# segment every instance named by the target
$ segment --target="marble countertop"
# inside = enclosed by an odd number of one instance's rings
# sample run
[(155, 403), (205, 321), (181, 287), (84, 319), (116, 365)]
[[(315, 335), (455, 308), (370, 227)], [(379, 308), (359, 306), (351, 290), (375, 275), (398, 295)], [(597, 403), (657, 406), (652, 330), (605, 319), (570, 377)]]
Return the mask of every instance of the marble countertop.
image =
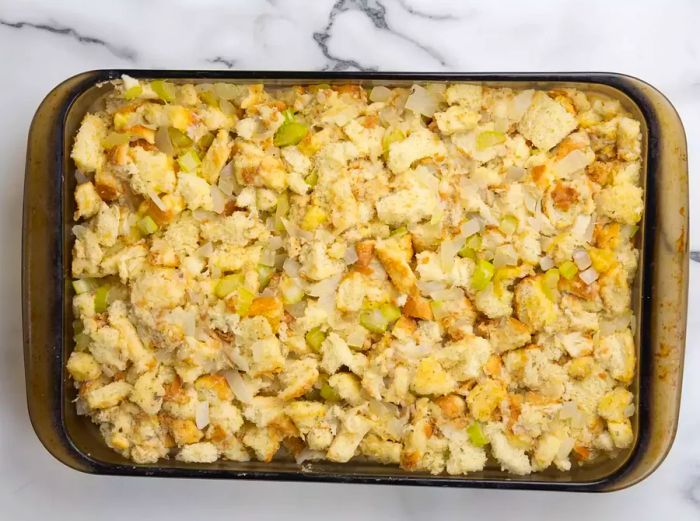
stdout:
[[(26, 412), (21, 345), (20, 276), (21, 210), (26, 138), (31, 118), (42, 97), (56, 84), (79, 71), (100, 68), (259, 69), (462, 71), (615, 71), (639, 76), (663, 91), (677, 107), (686, 127), (691, 161), (700, 154), (700, 41), (697, 36), (700, 4), (692, 0), (668, 2), (602, 0), (530, 2), (511, 0), (497, 3), (451, 0), (270, 0), (176, 0), (104, 2), (69, 0), (59, 2), (26, 0), (22, 2), (0, 2), (0, 62), (2, 66), (0, 148), (3, 166), (0, 178), (1, 309), (0, 332), (0, 500), (4, 519), (122, 519), (129, 518), (184, 520), (207, 515), (279, 519), (394, 519), (456, 516), (495, 519), (517, 516), (518, 520), (551, 519), (611, 519), (623, 515), (629, 519), (700, 519), (700, 404), (700, 380), (692, 377), (700, 368), (700, 353), (694, 346), (700, 338), (700, 314), (690, 313), (681, 421), (675, 444), (665, 463), (649, 479), (625, 491), (603, 495), (384, 487), (98, 477), (81, 474), (59, 464), (41, 446), (33, 432)], [(700, 295), (700, 262), (691, 263), (691, 302)], [(700, 236), (691, 226), (690, 248), (700, 249)], [(692, 205), (691, 220), (698, 223), (700, 205)], [(697, 180), (691, 177), (691, 196), (700, 194)]]

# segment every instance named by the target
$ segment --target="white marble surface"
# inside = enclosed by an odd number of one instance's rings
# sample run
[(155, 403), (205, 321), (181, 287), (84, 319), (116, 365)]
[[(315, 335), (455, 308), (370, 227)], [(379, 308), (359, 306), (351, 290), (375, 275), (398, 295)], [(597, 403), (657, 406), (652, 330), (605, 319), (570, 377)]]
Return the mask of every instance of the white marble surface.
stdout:
[[(26, 135), (33, 112), (50, 88), (68, 76), (87, 69), (118, 67), (154, 68), (341, 69), (492, 71), (617, 71), (639, 76), (663, 90), (681, 113), (687, 131), (691, 161), (700, 154), (700, 41), (697, 26), (700, 16), (700, 2), (673, 0), (668, 2), (628, 1), (540, 1), (471, 2), (454, 0), (257, 1), (181, 0), (102, 2), (70, 0), (20, 1), (0, 0), (0, 115), (0, 157), (3, 163), (0, 178), (0, 339), (0, 518), (5, 519), (123, 519), (130, 515), (145, 519), (183, 519), (221, 517), (332, 519), (472, 518), (569, 519), (700, 519), (700, 404), (700, 381), (694, 376), (700, 369), (700, 355), (695, 345), (700, 338), (700, 315), (690, 313), (683, 402), (678, 438), (667, 460), (652, 477), (631, 489), (608, 495), (581, 495), (558, 493), (420, 489), (414, 488), (95, 477), (77, 473), (59, 464), (42, 448), (33, 433), (26, 413), (21, 346), (20, 281), (21, 207)], [(700, 263), (691, 265), (691, 302), (700, 296)], [(692, 226), (691, 247), (700, 249), (700, 236)], [(691, 205), (691, 219), (696, 223), (700, 207)], [(698, 195), (698, 180), (691, 178), (691, 193)]]

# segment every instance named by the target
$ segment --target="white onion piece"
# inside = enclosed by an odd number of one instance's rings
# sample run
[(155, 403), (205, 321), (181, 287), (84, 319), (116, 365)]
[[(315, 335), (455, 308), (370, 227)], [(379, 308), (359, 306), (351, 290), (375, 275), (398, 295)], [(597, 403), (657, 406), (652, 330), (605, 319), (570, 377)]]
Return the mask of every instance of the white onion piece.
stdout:
[(230, 370), (223, 373), (231, 389), (236, 396), (237, 399), (243, 403), (252, 403), (254, 396), (251, 390), (241, 376), (237, 370)]
[(596, 220), (593, 215), (590, 218), (587, 229), (586, 230), (583, 235), (583, 238), (587, 243), (591, 243), (593, 239), (593, 236), (595, 228)]
[(525, 169), (521, 167), (515, 166), (510, 166), (506, 171), (506, 175), (505, 177), (508, 182), (516, 182), (522, 179), (525, 173)]
[(579, 273), (579, 277), (588, 285), (592, 284), (594, 282), (598, 279), (599, 275), (597, 271), (592, 267), (591, 267), (586, 270)]
[(517, 265), (518, 258), (516, 253), (510, 248), (504, 246), (498, 248), (495, 253), (493, 263), (495, 268), (500, 268), (500, 267)]
[(359, 326), (355, 326), (346, 337), (347, 344), (353, 347), (361, 347), (364, 343), (367, 337), (368, 331), (364, 328)]
[(87, 182), (89, 182), (89, 178), (82, 172), (79, 170), (75, 170), (75, 178), (77, 183), (79, 184), (83, 184)]
[(250, 370), (248, 360), (244, 357), (243, 357), (237, 349), (225, 346), (225, 353), (228, 357), (235, 365), (237, 367), (246, 372)]
[(307, 300), (302, 300), (295, 304), (285, 306), (285, 310), (291, 314), (295, 318), (300, 318), (304, 316), (307, 305)]
[(350, 265), (354, 264), (358, 259), (357, 251), (356, 251), (355, 247), (351, 246), (346, 249), (343, 259), (344, 259), (344, 263), (349, 266)]
[(545, 256), (540, 259), (540, 267), (542, 271), (546, 271), (553, 268), (554, 266), (554, 260), (547, 256)]
[(213, 185), (210, 188), (210, 192), (212, 200), (212, 208), (215, 213), (220, 214), (224, 212), (227, 200), (225, 195), (217, 186)]
[(163, 125), (158, 128), (155, 134), (155, 144), (158, 149), (163, 153), (170, 156), (174, 156), (175, 152), (173, 145), (172, 145), (167, 126)]
[(581, 150), (574, 150), (555, 163), (554, 168), (555, 173), (560, 177), (568, 177), (573, 173), (584, 169), (589, 163), (589, 157)]
[(509, 117), (514, 120), (519, 121), (530, 106), (534, 95), (534, 90), (525, 90), (516, 95), (512, 100), (509, 107)]
[(591, 266), (592, 262), (590, 257), (588, 253), (584, 250), (576, 250), (573, 254), (573, 259), (579, 270), (585, 270)]
[(298, 262), (288, 256), (284, 261), (282, 267), (285, 272), (291, 277), (295, 278), (299, 276), (299, 271), (300, 267)]
[(589, 224), (592, 219), (592, 217), (588, 215), (578, 215), (575, 220), (573, 225), (571, 229), (571, 234), (577, 237), (584, 237), (588, 228), (589, 228)]
[(557, 453), (557, 457), (561, 459), (567, 458), (574, 446), (574, 440), (571, 438), (567, 438), (563, 440)]
[(207, 242), (195, 251), (195, 255), (199, 257), (206, 258), (207, 258), (212, 255), (212, 254), (214, 250), (213, 245), (211, 242)]
[(314, 297), (322, 297), (326, 296), (330, 294), (334, 294), (340, 281), (341, 275), (342, 274), (338, 274), (331, 277), (322, 280), (316, 283), (309, 285), (306, 291), (307, 294)]
[(276, 250), (280, 249), (283, 245), (284, 243), (283, 239), (279, 236), (272, 236), (269, 240), (267, 244), (267, 247), (272, 250)]
[(422, 115), (432, 117), (438, 107), (438, 99), (427, 90), (420, 85), (414, 84), (411, 89), (411, 93), (407, 99), (405, 104), (405, 108)]
[(236, 109), (234, 105), (229, 101), (225, 99), (221, 98), (219, 102), (219, 107), (222, 112), (227, 115), (232, 115), (236, 113)]
[(151, 189), (150, 188), (147, 192), (148, 196), (161, 211), (166, 211), (167, 207), (160, 197), (159, 197), (157, 193)]
[(626, 417), (630, 417), (634, 415), (635, 411), (635, 406), (632, 402), (625, 407), (623, 413)]
[(205, 401), (198, 401), (196, 405), (195, 412), (195, 422), (197, 429), (204, 429), (209, 423), (209, 403)]
[(391, 95), (391, 90), (384, 86), (376, 86), (372, 88), (369, 97), (370, 101), (375, 102), (383, 102), (388, 100)]
[(479, 232), (481, 229), (481, 222), (476, 218), (472, 218), (465, 222), (461, 227), (461, 233), (464, 237), (465, 240), (472, 235)]
[(306, 461), (316, 461), (321, 460), (325, 458), (325, 453), (320, 451), (315, 451), (308, 448), (305, 448), (296, 454), (295, 459), (296, 464), (300, 465)]
[(435, 292), (446, 288), (446, 283), (438, 281), (423, 281), (419, 280), (416, 284), (423, 295), (431, 295)]
[(275, 265), (276, 257), (276, 252), (267, 248), (262, 251), (260, 256), (259, 263), (265, 266), (269, 266), (270, 267)]
[(524, 205), (529, 213), (534, 214), (537, 208), (537, 199), (535, 195), (529, 192), (526, 192), (523, 199)]
[(280, 218), (289, 236), (302, 239), (309, 241), (313, 238), (313, 234), (300, 228), (300, 227), (284, 218)]
[(233, 171), (233, 161), (231, 161), (222, 168), (219, 175), (218, 186), (221, 191), (228, 196), (240, 193), (240, 187), (236, 181)]

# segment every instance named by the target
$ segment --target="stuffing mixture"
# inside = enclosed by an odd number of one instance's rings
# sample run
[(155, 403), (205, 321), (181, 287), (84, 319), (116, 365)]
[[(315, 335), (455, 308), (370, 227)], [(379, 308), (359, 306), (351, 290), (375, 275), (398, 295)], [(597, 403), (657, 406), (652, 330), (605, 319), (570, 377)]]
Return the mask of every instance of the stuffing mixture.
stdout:
[(136, 80), (125, 75), (95, 110), (84, 117), (70, 154), (78, 169), (72, 266), (75, 347), (66, 365), (78, 391), (77, 409), (97, 424), (108, 446), (136, 463), (153, 463), (170, 456), (184, 462), (271, 460), (276, 457), (346, 462), (354, 458), (434, 474), (467, 474), (491, 465), (520, 476), (552, 467), (564, 471), (632, 446), (635, 396), (629, 391), (637, 370), (630, 293), (639, 258), (633, 241), (643, 212), (640, 124), (614, 100), (573, 89), (529, 90), (436, 83), (397, 88), (323, 84), (285, 88), (233, 83), (191, 84)]

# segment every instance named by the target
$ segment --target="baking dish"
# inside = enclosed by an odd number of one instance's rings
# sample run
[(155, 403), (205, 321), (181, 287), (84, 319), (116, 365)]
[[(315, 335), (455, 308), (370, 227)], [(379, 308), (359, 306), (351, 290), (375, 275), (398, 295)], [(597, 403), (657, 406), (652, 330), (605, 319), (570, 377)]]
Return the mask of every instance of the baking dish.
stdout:
[[(614, 490), (628, 486), (649, 475), (669, 451), (677, 425), (687, 306), (688, 252), (688, 187), (686, 145), (682, 125), (672, 106), (660, 93), (640, 80), (616, 74), (462, 74), (308, 73), (104, 70), (83, 73), (58, 85), (40, 105), (30, 129), (24, 194), (22, 287), (25, 366), (30, 417), (39, 438), (49, 451), (62, 462), (81, 471), (108, 474), (346, 482), (596, 491)], [(415, 82), (477, 82), (485, 85), (546, 88), (570, 86), (618, 98), (643, 124), (645, 159), (645, 215), (638, 238), (642, 256), (633, 296), (639, 364), (636, 383), (637, 413), (633, 419), (637, 438), (632, 448), (617, 458), (563, 472), (547, 471), (523, 477), (510, 476), (491, 465), (481, 472), (455, 477), (406, 472), (387, 466), (357, 462), (346, 464), (319, 462), (298, 465), (284, 457), (269, 463), (244, 463), (186, 464), (172, 460), (153, 465), (134, 465), (105, 446), (95, 426), (76, 413), (72, 401), (75, 395), (63, 368), (72, 347), (72, 319), (70, 279), (71, 232), (75, 181), (74, 167), (68, 153), (72, 138), (84, 114), (112, 87), (107, 81), (124, 74), (139, 78), (158, 78), (189, 82), (208, 81), (262, 82), (270, 86), (315, 83), (344, 83), (410, 85)]]

